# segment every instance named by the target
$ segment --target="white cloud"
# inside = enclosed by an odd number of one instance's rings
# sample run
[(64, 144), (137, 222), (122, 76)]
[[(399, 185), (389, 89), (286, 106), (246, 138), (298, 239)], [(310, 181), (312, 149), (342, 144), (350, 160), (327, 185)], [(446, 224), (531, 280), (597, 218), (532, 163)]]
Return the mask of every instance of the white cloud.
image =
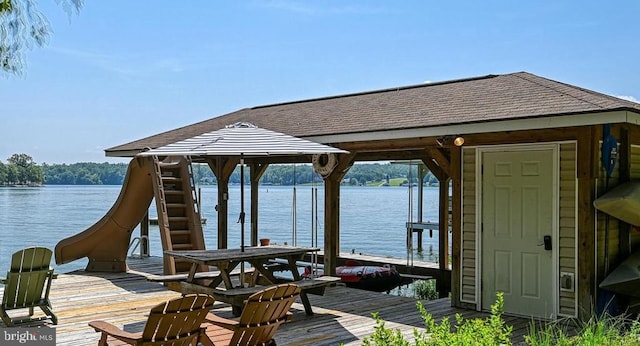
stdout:
[(615, 97), (629, 101), (636, 102), (636, 103), (640, 103), (640, 100), (632, 96), (614, 95)]

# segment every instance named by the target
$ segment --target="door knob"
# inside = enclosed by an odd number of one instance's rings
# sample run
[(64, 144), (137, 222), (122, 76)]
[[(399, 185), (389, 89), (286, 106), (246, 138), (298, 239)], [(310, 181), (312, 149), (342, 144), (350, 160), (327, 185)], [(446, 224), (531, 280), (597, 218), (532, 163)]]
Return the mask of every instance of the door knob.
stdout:
[(552, 248), (552, 240), (550, 235), (545, 235), (544, 237), (543, 235), (543, 240), (542, 242), (537, 244), (537, 246), (544, 246), (544, 249), (547, 250), (551, 250)]
[(543, 238), (544, 242), (544, 246), (545, 250), (552, 250), (552, 239), (550, 235), (545, 235)]

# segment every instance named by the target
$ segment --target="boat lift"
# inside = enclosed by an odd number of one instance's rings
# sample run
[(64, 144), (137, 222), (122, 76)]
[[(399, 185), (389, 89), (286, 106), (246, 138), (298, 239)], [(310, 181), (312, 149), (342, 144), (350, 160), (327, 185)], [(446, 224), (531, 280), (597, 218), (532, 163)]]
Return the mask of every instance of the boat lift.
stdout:
[[(409, 166), (409, 196), (408, 219), (405, 225), (406, 229), (407, 249), (407, 266), (413, 266), (414, 233), (417, 237), (417, 252), (423, 252), (423, 235), (425, 231), (429, 231), (429, 237), (432, 238), (435, 232), (440, 232), (439, 222), (424, 221), (423, 212), (424, 190), (423, 182), (428, 172), (428, 168), (420, 161), (408, 160), (410, 161), (393, 161), (392, 164), (404, 164)], [(413, 195), (413, 184), (411, 176), (412, 172), (411, 166), (417, 166), (418, 181), (417, 188), (418, 195), (417, 198), (417, 218), (414, 220)]]

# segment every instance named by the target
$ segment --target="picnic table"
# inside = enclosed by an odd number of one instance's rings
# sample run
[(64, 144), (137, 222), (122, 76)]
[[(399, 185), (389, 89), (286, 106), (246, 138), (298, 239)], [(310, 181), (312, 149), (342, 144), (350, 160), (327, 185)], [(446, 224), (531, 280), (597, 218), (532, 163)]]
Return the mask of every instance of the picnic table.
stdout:
[[(183, 293), (205, 293), (213, 296), (218, 300), (226, 302), (233, 306), (234, 314), (239, 315), (245, 300), (252, 294), (267, 287), (258, 285), (258, 283), (266, 281), (267, 285), (273, 285), (283, 282), (282, 277), (276, 277), (271, 265), (275, 259), (284, 259), (284, 266), (278, 265), (277, 271), (285, 271), (291, 274), (289, 281), (298, 285), (303, 289), (300, 297), (307, 315), (314, 314), (306, 292), (323, 295), (325, 287), (340, 281), (338, 277), (324, 276), (316, 278), (304, 278), (299, 274), (297, 261), (301, 260), (305, 254), (319, 251), (319, 248), (270, 245), (271, 246), (249, 247), (242, 249), (194, 250), (166, 250), (166, 254), (185, 261), (191, 262), (191, 268), (181, 286)], [(219, 274), (212, 276), (210, 282), (205, 285), (197, 281), (197, 270), (202, 265), (218, 267)], [(240, 276), (241, 287), (234, 287), (230, 273), (242, 263), (249, 263), (253, 270), (246, 277)], [(217, 287), (223, 283), (225, 287)]]

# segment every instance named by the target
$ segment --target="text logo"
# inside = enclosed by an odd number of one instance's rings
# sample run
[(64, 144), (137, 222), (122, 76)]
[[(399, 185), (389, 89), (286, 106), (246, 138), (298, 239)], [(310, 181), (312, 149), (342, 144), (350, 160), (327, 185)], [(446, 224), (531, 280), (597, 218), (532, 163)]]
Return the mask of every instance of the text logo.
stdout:
[(55, 346), (56, 342), (56, 329), (45, 327), (38, 328), (10, 328), (2, 329), (0, 339), (0, 344), (8, 346), (21, 345), (26, 345)]

